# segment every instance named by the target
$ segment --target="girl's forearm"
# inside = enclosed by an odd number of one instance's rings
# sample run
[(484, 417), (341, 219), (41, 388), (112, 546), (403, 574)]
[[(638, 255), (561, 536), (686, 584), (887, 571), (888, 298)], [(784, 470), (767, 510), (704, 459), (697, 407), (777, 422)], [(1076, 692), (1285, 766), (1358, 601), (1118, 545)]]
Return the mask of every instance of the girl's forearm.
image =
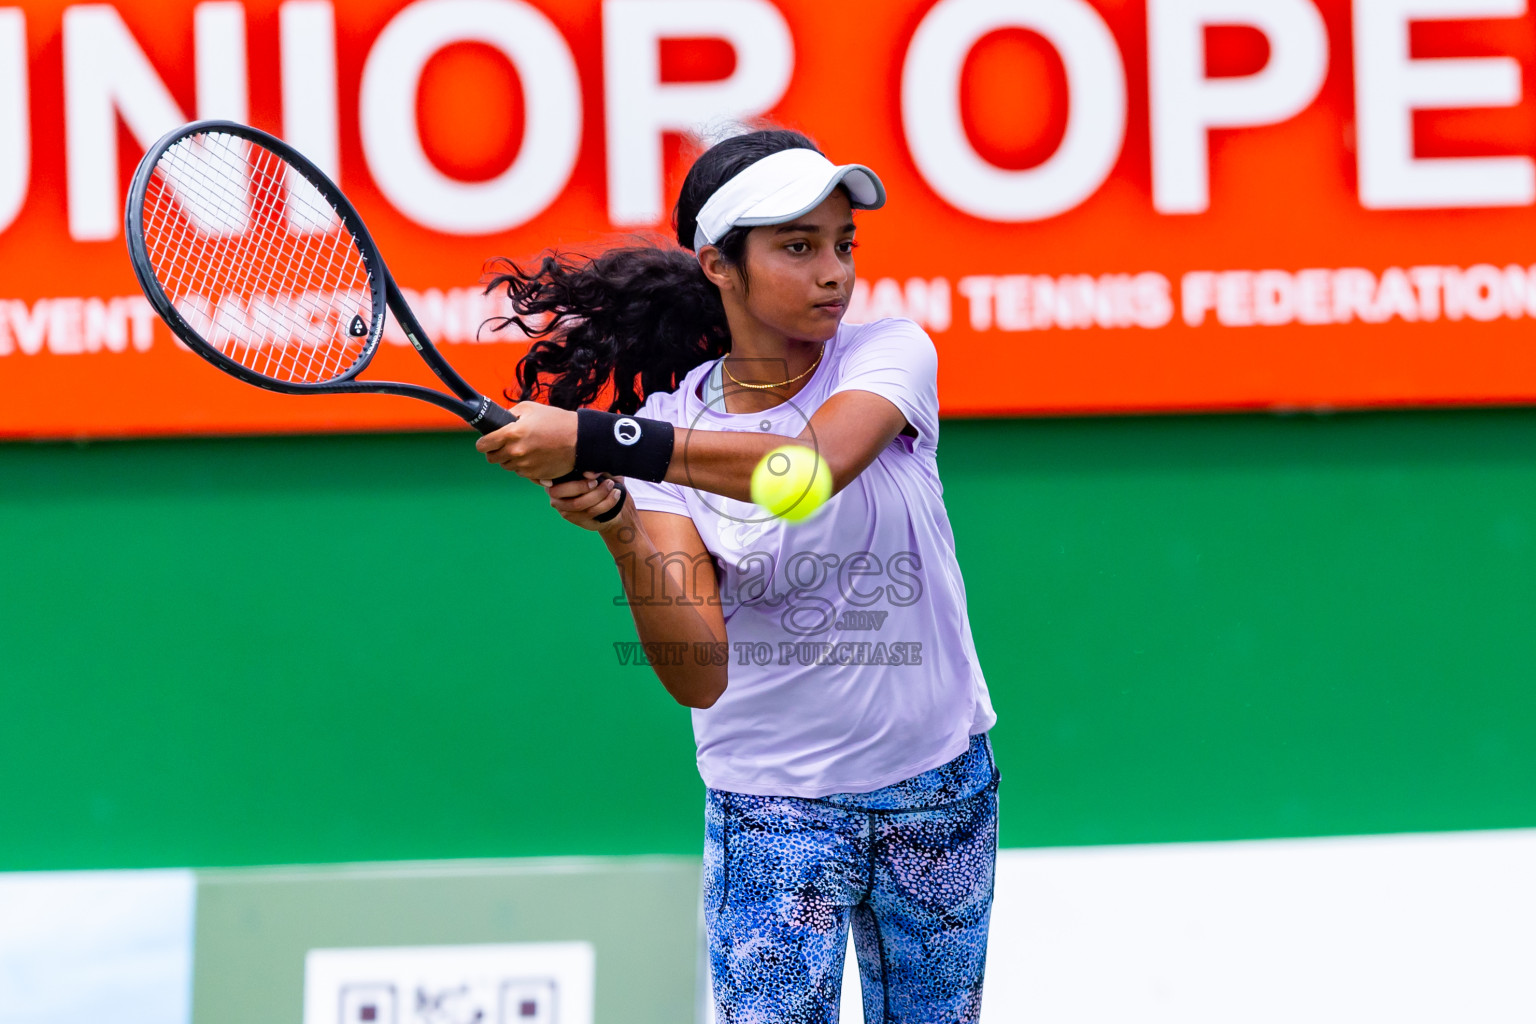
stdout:
[(652, 658), (652, 666), (665, 687), (678, 702), (691, 707), (708, 708), (725, 691), (727, 671), (722, 659), (696, 657), (694, 652), (727, 642), (725, 635), (717, 635), (698, 609), (707, 598), (701, 597), (692, 577), (699, 571), (713, 572), (713, 565), (661, 554), (636, 517), (626, 514), (624, 524), (602, 534), (615, 561), (640, 641), (686, 652), (680, 658)]
[(773, 449), (796, 440), (779, 434), (736, 431), (694, 430), (676, 428), (673, 455), (665, 477), (667, 481), (743, 501), (751, 501), (750, 484), (752, 472), (762, 458)]

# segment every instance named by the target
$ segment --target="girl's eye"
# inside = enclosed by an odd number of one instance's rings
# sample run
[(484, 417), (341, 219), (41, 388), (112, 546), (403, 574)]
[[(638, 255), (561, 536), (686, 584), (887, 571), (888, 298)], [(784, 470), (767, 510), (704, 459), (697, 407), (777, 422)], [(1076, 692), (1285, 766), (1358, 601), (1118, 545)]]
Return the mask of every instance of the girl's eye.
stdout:
[(847, 240), (838, 243), (838, 251), (846, 255), (849, 254), (857, 247), (857, 243), (851, 240)]
[(801, 241), (788, 243), (787, 249), (792, 252), (798, 254), (808, 251), (808, 243)]

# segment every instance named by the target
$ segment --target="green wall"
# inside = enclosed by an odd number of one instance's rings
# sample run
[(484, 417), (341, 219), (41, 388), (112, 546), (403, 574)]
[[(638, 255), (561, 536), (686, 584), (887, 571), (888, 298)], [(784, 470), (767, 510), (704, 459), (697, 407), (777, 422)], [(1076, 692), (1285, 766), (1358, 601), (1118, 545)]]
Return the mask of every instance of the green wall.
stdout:
[[(694, 853), (701, 847), (701, 800), (688, 719), (643, 667), (619, 667), (610, 642), (634, 638), (601, 544), (555, 517), (536, 488), (484, 466), (464, 434), (0, 446), (0, 869), (226, 865), (557, 854)], [(977, 640), (998, 710), (1004, 846), (1088, 844), (1536, 825), (1536, 411), (1487, 410), (1337, 415), (946, 421), (940, 458)]]

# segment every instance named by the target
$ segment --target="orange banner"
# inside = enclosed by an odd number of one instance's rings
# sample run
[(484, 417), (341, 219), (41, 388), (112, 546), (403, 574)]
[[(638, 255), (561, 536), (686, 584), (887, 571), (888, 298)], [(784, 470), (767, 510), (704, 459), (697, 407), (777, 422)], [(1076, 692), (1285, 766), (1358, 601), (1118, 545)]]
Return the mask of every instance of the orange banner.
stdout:
[[(1536, 203), (1536, 111), (1524, 84), (1536, 47), (1527, 0), (1094, 0), (416, 0), (157, 2), (0, 6), (0, 438), (451, 427), (453, 418), (422, 404), (379, 396), (297, 397), (268, 394), (226, 378), (176, 344), (138, 295), (122, 238), (122, 202), (133, 167), (149, 142), (185, 119), (229, 117), (278, 133), (332, 172), (360, 210), (427, 330), (473, 383), (493, 394), (509, 381), (523, 346), (480, 325), (500, 309), (476, 288), (488, 257), (527, 258), (550, 246), (590, 250), (638, 234), (661, 237), (689, 155), (681, 133), (757, 116), (809, 132), (836, 161), (869, 163), (885, 178), (890, 205), (860, 218), (859, 287), (850, 317), (913, 316), (938, 342), (942, 407), (951, 415), (1520, 403), (1536, 399), (1536, 257), (1527, 241)], [(418, 362), (394, 332), (365, 376), (424, 380)]]

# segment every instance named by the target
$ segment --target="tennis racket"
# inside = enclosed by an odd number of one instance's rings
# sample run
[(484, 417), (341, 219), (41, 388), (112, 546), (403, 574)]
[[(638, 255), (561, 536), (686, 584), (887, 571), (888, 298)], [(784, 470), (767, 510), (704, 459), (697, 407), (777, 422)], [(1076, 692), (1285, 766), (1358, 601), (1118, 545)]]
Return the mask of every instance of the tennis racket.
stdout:
[[(357, 211), (328, 176), (295, 149), (265, 132), (231, 121), (203, 120), (178, 127), (151, 146), (133, 175), (125, 215), (128, 250), (140, 287), (162, 320), (195, 354), (246, 383), (284, 394), (377, 393), (415, 398), (456, 414), (484, 434), (516, 420), (512, 414), (471, 387), (437, 350), (404, 299)], [(417, 353), (451, 393), (411, 383), (357, 379), (378, 350), (389, 310)], [(582, 478), (573, 472), (560, 481)]]

